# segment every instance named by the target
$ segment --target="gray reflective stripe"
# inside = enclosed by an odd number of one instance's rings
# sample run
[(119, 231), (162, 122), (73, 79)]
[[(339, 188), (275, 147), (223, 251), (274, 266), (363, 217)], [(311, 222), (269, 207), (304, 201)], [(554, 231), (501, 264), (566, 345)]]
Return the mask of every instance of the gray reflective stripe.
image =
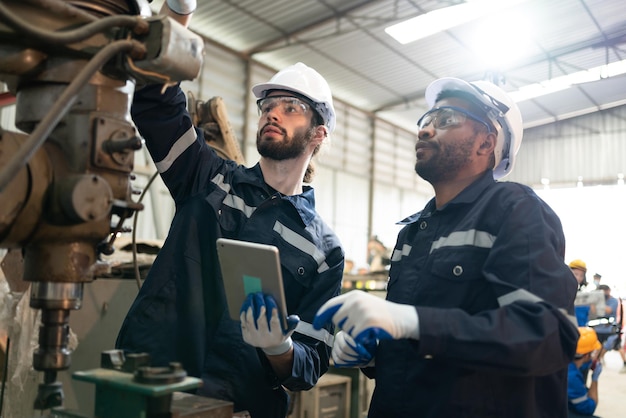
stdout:
[(407, 256), (409, 255), (412, 248), (413, 247), (407, 244), (403, 244), (402, 250), (399, 250), (394, 248), (393, 253), (392, 251), (391, 261), (399, 261), (403, 256)]
[(498, 302), (500, 306), (504, 306), (512, 303), (518, 301), (524, 301), (535, 302), (535, 303), (543, 301), (542, 299), (528, 291), (523, 289), (518, 289), (513, 291), (498, 298)]
[(224, 175), (220, 173), (218, 173), (211, 181), (218, 187), (222, 190), (228, 193), (231, 189), (231, 185), (224, 182)]
[[(500, 306), (504, 306), (520, 300), (525, 301), (537, 303), (543, 301), (543, 299), (537, 296), (526, 290), (522, 289), (518, 289), (498, 298), (498, 302)], [(568, 314), (565, 309), (559, 308), (559, 311), (571, 322), (576, 326), (578, 326), (575, 316)]]
[(573, 404), (578, 404), (583, 402), (587, 400), (588, 398), (588, 396), (586, 395), (583, 396), (578, 398), (570, 399), (570, 402)]
[(256, 207), (246, 205), (244, 200), (240, 197), (230, 193), (231, 185), (224, 182), (224, 178), (223, 174), (218, 174), (211, 180), (215, 185), (227, 193), (226, 197), (224, 198), (222, 202), (224, 205), (240, 211), (248, 218), (251, 216), (256, 209)]
[(197, 137), (196, 131), (192, 125), (176, 142), (175, 142), (167, 155), (164, 159), (160, 161), (155, 163), (155, 165), (159, 173), (163, 173), (167, 171), (178, 157), (189, 147), (194, 143)]
[(448, 237), (441, 237), (431, 245), (431, 253), (435, 250), (443, 247), (472, 245), (472, 246), (484, 248), (491, 248), (496, 237), (495, 236), (484, 231), (473, 230), (459, 231), (451, 233)]
[(295, 332), (308, 336), (324, 343), (328, 346), (332, 348), (334, 340), (334, 336), (329, 333), (326, 329), (315, 330), (311, 324), (303, 321), (300, 321), (296, 327)]
[(329, 267), (326, 263), (324, 254), (311, 242), (292, 230), (277, 221), (276, 220), (273, 230), (279, 234), (284, 240), (301, 251), (311, 256), (317, 263), (318, 267), (317, 272), (321, 273), (329, 269)]

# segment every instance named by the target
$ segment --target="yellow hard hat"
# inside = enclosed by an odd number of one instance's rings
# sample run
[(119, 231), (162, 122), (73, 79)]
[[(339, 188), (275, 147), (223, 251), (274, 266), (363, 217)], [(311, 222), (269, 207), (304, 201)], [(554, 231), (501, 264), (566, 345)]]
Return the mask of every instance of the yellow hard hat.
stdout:
[(569, 263), (569, 267), (573, 269), (579, 269), (585, 272), (586, 274), (587, 268), (586, 263), (580, 259), (575, 259)]
[(598, 339), (596, 332), (592, 328), (588, 327), (580, 327), (578, 328), (580, 335), (576, 350), (576, 354), (581, 356), (596, 350), (600, 349), (602, 346)]

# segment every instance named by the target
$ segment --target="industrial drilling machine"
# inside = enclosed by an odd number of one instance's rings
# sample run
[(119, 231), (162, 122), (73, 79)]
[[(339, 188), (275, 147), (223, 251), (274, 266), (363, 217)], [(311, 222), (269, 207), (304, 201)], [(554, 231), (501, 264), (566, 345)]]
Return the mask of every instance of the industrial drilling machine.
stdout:
[(131, 181), (135, 151), (143, 146), (130, 117), (130, 107), (135, 89), (150, 83), (171, 84), (196, 78), (202, 65), (204, 44), (201, 38), (167, 17), (152, 15), (147, 0), (1, 0), (0, 5), (0, 80), (8, 87), (2, 98), (13, 98), (16, 108), (15, 125), (21, 132), (0, 131), (0, 248), (20, 251), (23, 257), (23, 280), (30, 283), (30, 307), (42, 311), (37, 346), (32, 359), (34, 369), (43, 372), (43, 382), (39, 384), (34, 408), (44, 410), (60, 405), (64, 398), (56, 373), (70, 368), (71, 351), (68, 347), (70, 311), (80, 309), (84, 284), (92, 281), (101, 254), (111, 254), (113, 238), (125, 227), (123, 222), (143, 207), (132, 199)]

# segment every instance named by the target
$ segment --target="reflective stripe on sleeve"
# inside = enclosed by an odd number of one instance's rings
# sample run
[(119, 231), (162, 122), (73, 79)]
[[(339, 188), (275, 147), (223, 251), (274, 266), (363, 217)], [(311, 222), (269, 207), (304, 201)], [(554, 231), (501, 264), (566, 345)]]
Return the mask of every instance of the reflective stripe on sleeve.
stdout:
[(281, 223), (277, 221), (274, 225), (273, 230), (279, 234), (284, 240), (296, 248), (312, 257), (316, 262), (318, 266), (317, 272), (321, 273), (329, 269), (329, 267), (326, 263), (325, 256), (314, 244)]
[(583, 402), (589, 399), (587, 395), (584, 395), (584, 396), (577, 398), (571, 399), (569, 400), (572, 404), (576, 404), (575, 405)]
[(197, 137), (196, 131), (192, 125), (187, 131), (174, 143), (166, 157), (162, 160), (154, 163), (159, 173), (163, 173), (167, 171), (178, 157), (188, 148), (194, 143)]
[(303, 321), (300, 321), (296, 327), (295, 332), (308, 336), (317, 340), (325, 343), (328, 347), (332, 347), (334, 340), (334, 336), (330, 334), (327, 330), (323, 328), (319, 330), (315, 330), (311, 324)]
[(498, 297), (498, 302), (500, 306), (504, 306), (512, 303), (518, 301), (526, 301), (538, 303), (544, 300), (528, 291), (523, 289), (517, 289), (502, 296)]
[(495, 236), (484, 231), (480, 231), (472, 229), (467, 231), (456, 231), (445, 237), (441, 237), (432, 243), (430, 253), (438, 249), (445, 247), (467, 246), (471, 246), (483, 248), (491, 248), (496, 238)]
[[(502, 296), (498, 297), (498, 302), (501, 307), (512, 303), (518, 301), (526, 301), (536, 303), (545, 301), (539, 297), (524, 289), (517, 289)], [(559, 311), (571, 321), (574, 325), (578, 326), (577, 321), (574, 315), (569, 315), (565, 309), (559, 308)]]

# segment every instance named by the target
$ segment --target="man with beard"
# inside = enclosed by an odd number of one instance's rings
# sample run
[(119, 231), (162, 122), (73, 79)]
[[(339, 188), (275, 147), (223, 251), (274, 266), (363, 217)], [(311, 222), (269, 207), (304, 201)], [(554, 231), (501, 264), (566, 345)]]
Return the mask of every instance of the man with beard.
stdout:
[(332, 322), (342, 329), (336, 336), (332, 355), (336, 365), (361, 368), (367, 376), (377, 379), (368, 417), (567, 417), (567, 368), (575, 353), (578, 335), (574, 313), (576, 282), (564, 259), (565, 242), (560, 219), (530, 188), (516, 183), (495, 181), (510, 173), (522, 138), (522, 120), (518, 107), (502, 89), (492, 83), (481, 81), (469, 83), (453, 77), (435, 80), (426, 90), (426, 101), (432, 108), (419, 119), (415, 171), (433, 186), (436, 196), (419, 212), (405, 219), (392, 255), (386, 301), (361, 291), (352, 291), (332, 299), (319, 310), (314, 321), (314, 328)]
[[(149, 352), (154, 367), (180, 362), (189, 375), (202, 378), (203, 384), (198, 394), (234, 402), (235, 411), (247, 411), (255, 418), (286, 416), (288, 397), (284, 388), (294, 391), (311, 389), (328, 368), (333, 336), (333, 325), (314, 331), (312, 324), (314, 314), (323, 303), (340, 292), (344, 260), (344, 255), (338, 239), (315, 210), (314, 190), (307, 184), (311, 179), (310, 161), (335, 127), (335, 114), (330, 88), (321, 75), (303, 63), (297, 63), (275, 74), (270, 81), (253, 87), (260, 114), (256, 143), (261, 159), (251, 169), (221, 158), (204, 142), (201, 131), (194, 127), (186, 106), (186, 98), (178, 85), (161, 92), (163, 86), (146, 86), (136, 92), (131, 113), (161, 176), (176, 203), (176, 211), (168, 236), (120, 330), (116, 346), (126, 352)], [(287, 311), (299, 320), (295, 329), (270, 328), (278, 315), (271, 297), (258, 293), (248, 297), (253, 306), (242, 311), (243, 324), (229, 317), (216, 250), (216, 239), (221, 237), (274, 245), (280, 252)]]

